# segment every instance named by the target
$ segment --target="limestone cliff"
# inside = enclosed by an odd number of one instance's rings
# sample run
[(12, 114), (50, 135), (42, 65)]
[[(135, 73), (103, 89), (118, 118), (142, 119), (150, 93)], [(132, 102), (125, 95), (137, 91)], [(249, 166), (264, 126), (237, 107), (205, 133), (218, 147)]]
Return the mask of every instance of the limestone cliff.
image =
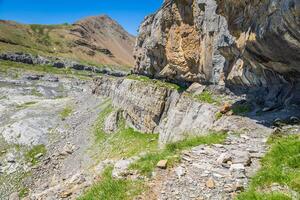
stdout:
[(205, 135), (211, 131), (218, 131), (251, 132), (260, 131), (261, 134), (270, 130), (262, 125), (257, 125), (255, 120), (238, 116), (226, 116), (218, 117), (217, 114), (220, 110), (219, 106), (195, 100), (186, 92), (181, 93), (176, 90), (166, 87), (161, 86), (152, 82), (146, 82), (125, 78), (102, 77), (95, 78), (93, 92), (99, 95), (110, 97), (114, 106), (123, 111), (123, 116), (127, 125), (139, 131), (146, 133), (159, 133), (159, 142), (161, 146), (171, 142), (182, 140), (190, 136), (201, 135)]
[(280, 105), (298, 103), (300, 102), (300, 27), (300, 0), (245, 0), (241, 1), (235, 0), (224, 1), (218, 0), (165, 0), (163, 5), (158, 12), (147, 17), (140, 27), (135, 50), (135, 57), (136, 63), (134, 71), (136, 73), (183, 83), (198, 82), (204, 83), (226, 85), (235, 91), (250, 94), (254, 94), (258, 101), (271, 109)]

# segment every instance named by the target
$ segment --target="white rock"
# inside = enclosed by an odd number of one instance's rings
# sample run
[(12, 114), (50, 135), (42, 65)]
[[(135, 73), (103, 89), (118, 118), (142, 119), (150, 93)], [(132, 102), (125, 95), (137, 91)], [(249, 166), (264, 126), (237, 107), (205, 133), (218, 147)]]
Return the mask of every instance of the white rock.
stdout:
[(177, 174), (178, 178), (180, 178), (185, 175), (186, 171), (185, 168), (184, 168), (180, 166), (175, 169), (175, 173)]
[(226, 153), (222, 153), (217, 160), (217, 162), (218, 164), (227, 163), (227, 162), (232, 160), (232, 158), (230, 154)]
[(230, 171), (240, 171), (245, 170), (245, 168), (243, 164), (232, 164), (230, 168)]

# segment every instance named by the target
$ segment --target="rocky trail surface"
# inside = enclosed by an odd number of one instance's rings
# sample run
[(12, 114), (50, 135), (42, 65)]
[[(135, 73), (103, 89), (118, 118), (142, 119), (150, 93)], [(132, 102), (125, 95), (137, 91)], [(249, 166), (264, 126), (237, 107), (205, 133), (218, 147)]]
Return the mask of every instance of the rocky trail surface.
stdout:
[(242, 191), (248, 186), (249, 178), (260, 168), (259, 159), (263, 157), (266, 151), (266, 142), (269, 135), (267, 134), (262, 134), (258, 131), (255, 133), (239, 135), (230, 135), (225, 142), (225, 144), (217, 144), (212, 146), (202, 145), (194, 148), (190, 151), (184, 152), (182, 156), (182, 163), (177, 167), (161, 175), (168, 177), (160, 183), (160, 185), (155, 187), (160, 187), (161, 189), (158, 194), (158, 199), (166, 200), (169, 199), (210, 199), (214, 200), (225, 199), (233, 199), (237, 194), (237, 193)]
[[(74, 196), (78, 196), (85, 186), (90, 185), (92, 182), (87, 183), (89, 178), (88, 169), (93, 163), (87, 152), (88, 148), (92, 145), (91, 134), (91, 129), (101, 109), (102, 98), (91, 95), (89, 82), (75, 78), (56, 77), (45, 75), (31, 74), (31, 73), (18, 78), (7, 77), (6, 75), (1, 76), (0, 88), (1, 92), (0, 109), (0, 130), (1, 134), (0, 139), (1, 144), (0, 165), (0, 177), (1, 181), (0, 192), (0, 199), (7, 199), (12, 192), (10, 199), (14, 199), (15, 191), (24, 191), (32, 199), (59, 199)], [(73, 194), (72, 189), (78, 193)]]

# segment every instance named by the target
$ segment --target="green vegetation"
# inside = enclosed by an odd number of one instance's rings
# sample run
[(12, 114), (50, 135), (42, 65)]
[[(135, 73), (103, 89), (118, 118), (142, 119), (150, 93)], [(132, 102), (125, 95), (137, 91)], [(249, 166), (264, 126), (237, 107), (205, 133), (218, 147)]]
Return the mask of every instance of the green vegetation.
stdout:
[[(32, 65), (21, 63), (9, 61), (6, 61), (0, 60), (0, 72), (6, 73), (9, 71), (15, 70), (17, 73), (22, 74), (22, 71), (29, 71), (41, 73), (47, 73), (51, 74), (64, 75), (69, 77), (73, 77), (74, 76), (81, 79), (92, 79), (88, 76), (92, 73), (85, 71), (79, 71), (63, 68), (59, 69), (51, 66), (43, 65)], [(34, 95), (38, 95), (38, 96), (42, 95), (38, 92), (33, 90), (32, 93)]]
[(22, 188), (21, 188), (19, 192), (19, 197), (21, 198), (25, 198), (29, 193), (29, 189), (26, 187)]
[(96, 157), (102, 160), (105, 159), (110, 159), (114, 158), (119, 159), (123, 157), (130, 157), (138, 154), (145, 151), (150, 151), (157, 148), (158, 144), (157, 139), (158, 141), (158, 134), (143, 134), (139, 132), (135, 131), (131, 128), (125, 127), (125, 121), (120, 119), (119, 125), (119, 129), (116, 133), (110, 134), (106, 134), (103, 130), (103, 125), (106, 118), (110, 113), (114, 110), (111, 105), (110, 102), (106, 102), (103, 106), (104, 107), (96, 122), (94, 127), (94, 131), (96, 139), (95, 149), (97, 149), (97, 153)]
[(107, 200), (111, 199), (112, 200), (130, 200), (141, 193), (143, 190), (143, 183), (140, 181), (135, 181), (119, 179), (114, 179), (111, 174), (112, 174), (112, 167), (108, 167), (104, 172), (101, 178), (102, 178), (100, 182), (91, 188), (81, 197), (77, 200), (96, 200), (100, 199)]
[(179, 155), (181, 151), (203, 144), (218, 144), (223, 143), (226, 137), (226, 133), (210, 133), (209, 135), (190, 138), (187, 139), (179, 142), (168, 144), (165, 149), (162, 150), (148, 153), (143, 157), (135, 163), (131, 165), (131, 168), (139, 171), (141, 174), (150, 176), (155, 167), (157, 163), (161, 160), (168, 160), (168, 165), (175, 165), (173, 164), (179, 161)]
[[(108, 100), (101, 105), (102, 110), (94, 126), (95, 144), (92, 149), (95, 157), (100, 160), (111, 159), (116, 159), (127, 158), (138, 155), (141, 153), (146, 153), (141, 158), (130, 166), (131, 169), (138, 170), (141, 174), (148, 175), (152, 172), (159, 161), (163, 159), (168, 159), (168, 164), (172, 165), (176, 163), (180, 160), (179, 156), (182, 151), (201, 144), (207, 144), (222, 143), (226, 137), (226, 133), (212, 133), (206, 136), (196, 137), (190, 138), (183, 141), (167, 145), (165, 149), (162, 150), (158, 149), (158, 134), (143, 134), (126, 127), (124, 119), (120, 120), (119, 125), (119, 129), (114, 133), (108, 134), (103, 131), (103, 127), (106, 117), (114, 111), (115, 111), (109, 100)], [(124, 179), (113, 179), (111, 175), (112, 171), (111, 166), (104, 171), (101, 180), (85, 193), (79, 200), (108, 199), (132, 199), (146, 189), (143, 181), (135, 181)]]
[(31, 91), (31, 95), (39, 97), (42, 97), (43, 95), (43, 94), (39, 92), (36, 88), (33, 88)]
[(168, 82), (167, 82), (160, 80), (155, 79), (151, 79), (148, 77), (140, 75), (131, 75), (127, 76), (128, 79), (137, 80), (144, 83), (148, 83), (159, 86), (159, 87), (163, 87), (168, 88), (174, 90), (176, 90), (180, 92), (186, 90), (186, 87), (179, 86), (179, 85)]
[(251, 110), (252, 110), (250, 105), (248, 104), (243, 104), (241, 105), (234, 105), (232, 108), (233, 114), (237, 115), (241, 115), (251, 112)]
[(195, 96), (195, 99), (201, 102), (212, 104), (220, 105), (221, 103), (220, 99), (215, 96), (212, 92), (208, 91), (205, 91), (200, 94)]
[(264, 191), (274, 183), (279, 184), (283, 186), (287, 186), (291, 189), (295, 191), (300, 195), (300, 134), (297, 135), (283, 136), (277, 135), (270, 138), (269, 142), (271, 145), (271, 149), (262, 160), (262, 167), (258, 173), (254, 176), (251, 182), (249, 189), (243, 193), (238, 196), (237, 200), (278, 200), (291, 199), (288, 194), (283, 193), (283, 191), (279, 191), (275, 193)]
[(72, 114), (73, 110), (74, 109), (70, 106), (67, 106), (59, 113), (62, 120), (64, 120)]
[[(16, 52), (20, 52), (29, 53), (33, 55), (49, 56), (54, 57), (59, 57), (73, 60), (83, 64), (88, 63), (93, 63), (92, 65), (96, 66), (103, 67), (103, 65), (99, 64), (99, 55), (91, 56), (81, 51), (78, 51), (74, 42), (70, 37), (70, 30), (73, 26), (66, 23), (62, 24), (52, 25), (41, 25), (37, 24), (25, 25), (14, 23), (14, 25), (2, 23), (0, 25), (0, 53)], [(122, 66), (110, 65), (111, 68), (116, 69), (120, 69), (130, 71), (131, 66)], [(106, 68), (109, 65), (105, 65)]]
[(223, 114), (221, 112), (217, 112), (215, 115), (216, 119), (218, 120), (222, 118)]
[(38, 102), (27, 102), (23, 104), (17, 106), (17, 109), (22, 109), (27, 108), (37, 103)]
[(34, 165), (36, 165), (38, 162), (39, 161), (37, 157), (36, 156), (40, 154), (45, 155), (47, 151), (45, 145), (38, 145), (36, 146), (35, 146), (31, 149), (25, 153), (25, 159), (27, 162), (31, 162)]

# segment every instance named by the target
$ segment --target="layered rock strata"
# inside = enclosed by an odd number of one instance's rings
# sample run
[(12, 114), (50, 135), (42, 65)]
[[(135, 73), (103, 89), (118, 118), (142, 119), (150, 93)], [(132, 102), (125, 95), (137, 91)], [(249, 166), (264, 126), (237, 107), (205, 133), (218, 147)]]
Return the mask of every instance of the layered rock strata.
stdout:
[(226, 85), (236, 92), (241, 93), (254, 94), (258, 102), (271, 109), (283, 105), (299, 104), (300, 100), (300, 67), (300, 19), (300, 2), (296, 0), (237, 1), (233, 0), (228, 1), (212, 0), (165, 0), (160, 10), (156, 13), (147, 17), (140, 27), (135, 50), (135, 57), (136, 63), (134, 71), (136, 73), (158, 78), (162, 78), (182, 83), (198, 82), (212, 84)]
[(95, 79), (93, 92), (99, 95), (110, 97), (114, 106), (122, 110), (124, 118), (129, 126), (139, 131), (147, 133), (159, 133), (159, 142), (161, 146), (167, 143), (181, 140), (191, 136), (200, 135), (204, 135), (212, 131), (224, 131), (243, 132), (248, 133), (255, 129), (265, 133), (271, 130), (258, 124), (253, 120), (237, 116), (230, 116), (218, 117), (219, 107), (215, 105), (197, 101), (186, 92), (181, 93), (176, 90), (160, 86), (151, 82), (145, 82), (136, 80), (110, 77), (101, 77)]

